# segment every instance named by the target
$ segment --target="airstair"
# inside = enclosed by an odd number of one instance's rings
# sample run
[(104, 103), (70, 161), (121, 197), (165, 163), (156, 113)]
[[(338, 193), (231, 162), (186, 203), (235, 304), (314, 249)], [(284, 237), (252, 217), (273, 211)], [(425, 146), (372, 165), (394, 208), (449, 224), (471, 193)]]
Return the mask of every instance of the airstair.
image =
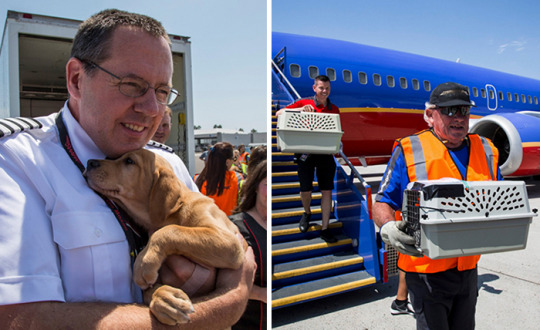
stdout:
[[(327, 243), (320, 238), (321, 224), (321, 211), (320, 204), (321, 194), (315, 181), (311, 209), (312, 213), (310, 229), (304, 234), (299, 230), (298, 223), (304, 210), (299, 196), (299, 184), (297, 174), (297, 167), (293, 160), (295, 155), (281, 152), (277, 146), (275, 112), (282, 107), (278, 102), (273, 106), (272, 127), (272, 308), (276, 309), (354, 290), (378, 283), (387, 281), (387, 251), (383, 248), (370, 216), (371, 189), (341, 151), (335, 179), (335, 188), (332, 194), (333, 206), (329, 228), (338, 239), (336, 243)], [(347, 172), (340, 163), (349, 168)], [(279, 79), (278, 75), (274, 75), (273, 79)]]

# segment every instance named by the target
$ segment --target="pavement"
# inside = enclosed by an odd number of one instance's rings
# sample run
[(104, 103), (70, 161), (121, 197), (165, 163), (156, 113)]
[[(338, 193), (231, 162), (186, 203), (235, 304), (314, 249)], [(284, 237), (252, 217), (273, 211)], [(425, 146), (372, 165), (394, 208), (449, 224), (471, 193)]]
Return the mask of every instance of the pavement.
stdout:
[[(540, 216), (535, 216), (530, 224), (526, 249), (521, 250), (483, 255), (478, 263), (479, 275), (478, 285), (479, 291), (476, 314), (476, 330), (519, 329), (540, 329)], [(409, 315), (390, 315), (390, 307), (397, 291), (398, 277), (394, 276), (387, 283), (379, 284), (354, 291), (298, 305), (272, 311), (272, 329), (281, 329), (415, 329), (416, 325), (414, 317)], [(367, 168), (357, 167), (359, 171), (370, 184), (373, 192), (377, 191), (385, 166), (371, 166)], [(526, 182), (531, 209), (540, 209), (540, 180), (531, 179), (520, 179)]]

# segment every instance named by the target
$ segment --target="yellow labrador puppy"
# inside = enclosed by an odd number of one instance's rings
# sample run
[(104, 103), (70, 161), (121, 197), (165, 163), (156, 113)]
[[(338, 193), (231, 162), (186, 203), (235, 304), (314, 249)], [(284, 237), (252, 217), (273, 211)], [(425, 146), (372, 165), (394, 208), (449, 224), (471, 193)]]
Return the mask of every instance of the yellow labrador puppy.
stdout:
[(189, 322), (189, 313), (193, 312), (193, 307), (188, 297), (182, 290), (165, 285), (154, 285), (158, 278), (158, 271), (168, 255), (182, 255), (200, 264), (218, 268), (230, 268), (235, 269), (241, 266), (244, 256), (244, 248), (236, 236), (238, 229), (215, 204), (212, 199), (188, 189), (186, 185), (177, 178), (168, 162), (160, 156), (150, 151), (142, 149), (130, 152), (115, 160), (89, 160), (85, 173), (89, 186), (94, 190), (106, 196), (123, 208), (137, 223), (148, 231), (150, 237), (147, 245), (137, 257), (134, 266), (134, 280), (145, 292), (145, 302), (149, 305), (152, 312), (161, 323), (172, 324)]

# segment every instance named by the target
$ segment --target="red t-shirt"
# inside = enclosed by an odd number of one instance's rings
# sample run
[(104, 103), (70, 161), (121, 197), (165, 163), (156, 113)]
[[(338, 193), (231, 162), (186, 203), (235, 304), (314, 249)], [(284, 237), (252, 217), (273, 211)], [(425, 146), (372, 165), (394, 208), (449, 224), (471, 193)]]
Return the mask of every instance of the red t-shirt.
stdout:
[(284, 108), (299, 108), (309, 104), (313, 106), (318, 113), (330, 113), (339, 114), (340, 112), (338, 107), (331, 103), (329, 97), (327, 100), (327, 106), (325, 106), (317, 101), (314, 97), (309, 97), (307, 98), (302, 98), (287, 106)]

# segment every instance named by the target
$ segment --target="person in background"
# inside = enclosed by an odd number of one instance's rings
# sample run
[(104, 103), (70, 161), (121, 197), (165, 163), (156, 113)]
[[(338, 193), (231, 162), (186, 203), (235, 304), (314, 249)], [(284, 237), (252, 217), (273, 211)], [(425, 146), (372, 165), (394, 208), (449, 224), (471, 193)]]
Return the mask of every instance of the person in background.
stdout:
[(165, 112), (159, 125), (152, 139), (153, 140), (160, 143), (165, 144), (169, 137), (171, 129), (171, 125), (172, 111), (171, 109), (168, 105), (165, 109)]
[[(322, 225), (321, 238), (328, 243), (338, 242), (328, 227), (330, 219), (332, 202), (332, 191), (334, 188), (334, 180), (336, 169), (335, 158), (331, 155), (305, 154), (295, 154), (295, 161), (298, 165), (298, 175), (300, 183), (300, 195), (302, 202), (304, 212), (299, 222), (299, 228), (301, 232), (307, 232), (310, 226), (311, 214), (311, 205), (314, 175), (316, 170), (317, 174), (318, 185), (322, 195), (321, 200)], [(331, 89), (330, 79), (324, 75), (319, 75), (314, 80), (313, 90), (316, 96), (300, 99), (276, 112), (276, 116), (280, 115), (285, 111), (329, 113), (339, 114), (339, 108), (330, 101), (329, 96)]]
[[(144, 329), (157, 328), (161, 325), (142, 302), (142, 292), (134, 283), (132, 277), (132, 259), (144, 244), (144, 232), (137, 230), (115, 205), (102, 198), (87, 186), (83, 173), (89, 159), (117, 158), (130, 151), (145, 148), (162, 156), (169, 162), (180, 180), (193, 190), (197, 190), (180, 158), (160, 148), (147, 145), (164, 115), (165, 106), (173, 103), (177, 94), (172, 85), (173, 64), (169, 37), (161, 24), (150, 17), (109, 8), (94, 15), (82, 23), (74, 39), (71, 55), (66, 65), (66, 78), (69, 98), (59, 113), (28, 120), (32, 127), (17, 129), (0, 141), (0, 250), (0, 329)], [(191, 322), (176, 328), (226, 328), (237, 322), (244, 311), (253, 282), (255, 267), (253, 254), (250, 247), (239, 270), (213, 270), (215, 287), (211, 292), (193, 300), (195, 313), (190, 314)], [(168, 258), (160, 272), (164, 283), (176, 282), (178, 288), (188, 281), (195, 265), (185, 259)]]
[(266, 329), (267, 297), (266, 283), (267, 271), (267, 179), (267, 161), (264, 159), (253, 167), (241, 191), (242, 201), (234, 213), (230, 218), (238, 227), (246, 240), (254, 251), (258, 267), (255, 275), (254, 282), (246, 310), (240, 320), (231, 329)]
[(406, 273), (401, 270), (398, 270), (398, 291), (397, 289), (396, 299), (392, 302), (390, 311), (392, 315), (407, 314), (414, 315), (414, 310), (411, 304), (408, 299), (408, 290), (406, 285), (406, 281), (405, 277)]
[(239, 183), (235, 172), (230, 170), (233, 162), (233, 146), (227, 142), (219, 142), (210, 148), (207, 161), (201, 173), (195, 177), (195, 182), (200, 191), (204, 194), (212, 198), (221, 210), (225, 212), (229, 217), (237, 206), (239, 187)]
[(254, 147), (251, 151), (250, 157), (246, 172), (246, 176), (249, 177), (250, 172), (255, 169), (260, 162), (267, 159), (267, 147), (264, 145)]
[(240, 160), (240, 153), (238, 149), (235, 149), (234, 152), (233, 160), (233, 164), (231, 168), (231, 170), (235, 171), (240, 177), (241, 175), (242, 180), (246, 178), (247, 176), (247, 167), (246, 165), (241, 163)]
[(433, 260), (423, 254), (415, 245), (415, 238), (403, 232), (405, 222), (395, 220), (395, 211), (401, 209), (403, 193), (409, 182), (424, 180), (435, 180), (448, 177), (468, 181), (502, 180), (498, 164), (498, 151), (489, 140), (476, 134), (468, 134), (470, 109), (475, 104), (470, 100), (468, 88), (458, 83), (448, 82), (439, 85), (433, 90), (426, 105), (425, 118), (430, 128), (396, 141), (389, 163), (382, 180), (373, 208), (373, 220), (378, 227), (384, 243), (394, 246), (399, 253), (398, 268), (406, 273), (405, 278), (416, 318), (417, 329), (475, 329), (475, 312), (478, 293), (477, 281), (478, 277), (477, 266), (480, 255), (438, 259)]
[(238, 148), (239, 154), (240, 154), (239, 158), (239, 162), (242, 164), (247, 165), (249, 161), (250, 154), (246, 150), (245, 145), (241, 144)]
[(212, 146), (209, 144), (208, 144), (205, 149), (201, 154), (199, 158), (201, 160), (205, 162), (206, 163), (208, 155), (208, 153)]

